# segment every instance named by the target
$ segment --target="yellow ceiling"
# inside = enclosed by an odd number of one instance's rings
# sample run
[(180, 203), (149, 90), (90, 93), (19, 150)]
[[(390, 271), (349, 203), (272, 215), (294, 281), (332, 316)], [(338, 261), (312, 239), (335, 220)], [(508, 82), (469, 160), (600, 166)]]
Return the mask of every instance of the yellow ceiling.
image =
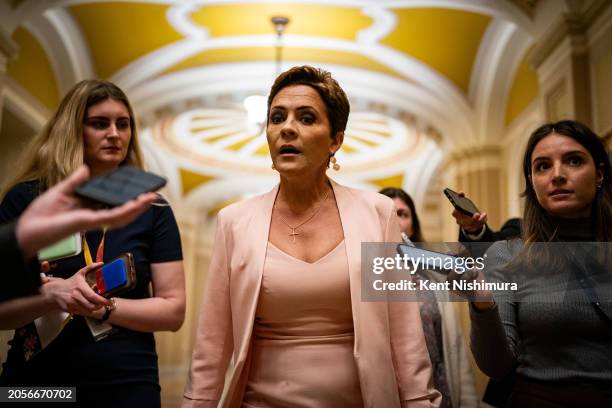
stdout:
[[(445, 76), (466, 93), (468, 89), (471, 73), (480, 42), (491, 18), (477, 13), (439, 8), (410, 8), (393, 10), (398, 18), (397, 28), (383, 40), (383, 44), (414, 57)], [(101, 77), (109, 77), (129, 63), (159, 48), (179, 40), (183, 37), (171, 27), (166, 18), (168, 5), (125, 2), (111, 2), (76, 5), (69, 8), (82, 29), (89, 44), (97, 72)], [(212, 37), (226, 37), (246, 35), (274, 34), (270, 18), (274, 14), (289, 16), (291, 21), (285, 33), (308, 36), (325, 37), (354, 41), (358, 32), (368, 28), (374, 23), (372, 18), (363, 14), (359, 8), (340, 7), (317, 4), (262, 3), (258, 4), (227, 4), (204, 6), (190, 15), (195, 24), (206, 27)], [(356, 53), (300, 48), (287, 48), (284, 59), (303, 60), (348, 65), (377, 71), (395, 76), (400, 75), (383, 64)], [(186, 59), (168, 70), (170, 72), (207, 64), (251, 60), (267, 60), (275, 58), (271, 48), (267, 47), (262, 49), (252, 48), (210, 50)]]
[(395, 10), (398, 17), (398, 24), (396, 29), (381, 42), (386, 45), (397, 49), (418, 59), (448, 78), (467, 94), (468, 90), (472, 69), (482, 37), (491, 19), (487, 16), (470, 12), (437, 8), (413, 8)]
[(210, 181), (215, 179), (215, 177), (203, 174), (180, 168), (179, 171), (180, 176), (183, 195), (187, 195), (187, 194), (196, 188)]
[[(380, 72), (397, 77), (401, 77), (400, 74), (384, 65), (362, 55), (350, 52), (322, 50), (318, 49), (308, 48), (287, 47), (283, 51), (283, 61), (308, 61), (351, 66)], [(229, 48), (208, 50), (188, 58), (166, 70), (163, 74), (212, 64), (236, 62), (251, 61), (275, 60), (275, 49), (271, 47), (262, 47), (254, 48), (250, 48)]]
[(375, 185), (381, 189), (388, 187), (402, 188), (404, 179), (404, 173), (399, 173), (401, 174), (392, 175), (384, 178), (368, 180), (368, 182)]
[(536, 98), (539, 92), (539, 87), (537, 73), (530, 67), (528, 60), (529, 52), (526, 53), (518, 67), (514, 77), (508, 98), (505, 119), (505, 124), (508, 125)]
[(271, 16), (280, 15), (289, 17), (290, 21), (285, 33), (290, 34), (329, 37), (355, 41), (357, 32), (370, 26), (373, 22), (371, 18), (362, 14), (359, 8), (335, 7), (313, 4), (257, 3), (259, 4), (239, 4), (208, 6), (203, 7), (192, 15), (193, 21), (207, 28), (212, 37), (247, 35), (274, 34), (270, 20)]
[(69, 7), (84, 34), (89, 46), (96, 70), (99, 76), (107, 78), (129, 63), (167, 44), (180, 40), (182, 36), (171, 27), (166, 18), (166, 12), (169, 7), (165, 5), (123, 2), (85, 4)]
[(53, 111), (59, 103), (59, 93), (57, 83), (51, 65), (45, 52), (42, 46), (30, 32), (23, 28), (18, 28), (13, 34), (12, 39), (16, 42), (19, 47), (19, 54), (17, 59), (7, 64), (7, 74), (47, 107)]

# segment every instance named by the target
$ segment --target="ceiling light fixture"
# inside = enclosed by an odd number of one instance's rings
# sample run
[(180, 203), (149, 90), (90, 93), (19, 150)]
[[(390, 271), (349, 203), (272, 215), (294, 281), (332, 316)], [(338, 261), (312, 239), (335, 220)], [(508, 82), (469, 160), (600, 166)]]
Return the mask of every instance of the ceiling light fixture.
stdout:
[[(249, 95), (243, 101), (243, 105), (247, 112), (249, 122), (259, 129), (259, 134), (261, 134), (265, 131), (265, 127), (267, 110), (267, 97), (262, 95)], [(275, 48), (275, 61), (276, 63), (275, 78), (281, 73), (283, 56), (282, 57), (283, 46), (282, 37), (289, 22), (289, 18), (284, 16), (273, 16), (270, 20), (277, 35), (277, 40)]]

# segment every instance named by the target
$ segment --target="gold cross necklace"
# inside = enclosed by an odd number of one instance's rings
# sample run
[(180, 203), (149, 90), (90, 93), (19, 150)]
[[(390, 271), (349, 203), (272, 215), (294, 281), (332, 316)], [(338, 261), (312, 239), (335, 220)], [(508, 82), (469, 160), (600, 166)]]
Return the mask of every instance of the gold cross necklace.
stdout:
[(317, 208), (306, 220), (295, 226), (290, 225), (281, 215), (277, 213), (277, 214), (281, 221), (291, 229), (291, 232), (287, 235), (293, 238), (293, 243), (297, 242), (296, 241), (296, 236), (301, 234), (295, 231), (309, 221), (314, 218), (314, 217), (321, 209), (331, 190), (331, 189), (326, 192), (325, 196), (321, 200), (320, 204)]

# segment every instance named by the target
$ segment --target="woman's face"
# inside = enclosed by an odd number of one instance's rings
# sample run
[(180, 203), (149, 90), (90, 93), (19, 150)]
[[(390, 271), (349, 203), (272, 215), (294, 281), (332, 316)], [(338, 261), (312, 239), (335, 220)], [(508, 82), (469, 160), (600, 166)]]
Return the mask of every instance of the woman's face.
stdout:
[(115, 168), (124, 161), (127, 155), (132, 132), (130, 122), (130, 117), (128, 109), (122, 102), (109, 98), (88, 108), (83, 128), (85, 163), (95, 172), (109, 170)]
[(531, 178), (538, 202), (548, 214), (559, 217), (568, 218), (588, 217), (591, 213), (591, 205), (596, 194), (596, 186), (603, 180), (603, 172), (595, 166), (594, 160), (586, 148), (572, 138), (552, 133), (540, 141), (535, 147), (531, 156)]
[(303, 85), (291, 85), (280, 90), (273, 99), (270, 108), (267, 129), (267, 139), (275, 168), (282, 174), (291, 175), (302, 175), (318, 171), (325, 172), (330, 154), (335, 152), (340, 148), (343, 138), (343, 133), (339, 131), (334, 139), (330, 136), (331, 131), (325, 104), (317, 92), (309, 86)]
[(409, 206), (401, 199), (397, 197), (393, 198), (393, 199), (399, 221), (400, 231), (406, 234), (410, 238), (413, 233), (413, 226), (412, 213)]

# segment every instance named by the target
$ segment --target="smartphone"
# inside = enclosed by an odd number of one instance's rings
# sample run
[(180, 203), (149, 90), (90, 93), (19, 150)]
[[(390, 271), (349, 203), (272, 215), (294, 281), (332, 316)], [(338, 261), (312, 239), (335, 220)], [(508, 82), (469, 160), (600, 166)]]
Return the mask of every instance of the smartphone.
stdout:
[(77, 232), (51, 245), (40, 250), (37, 255), (40, 262), (47, 261), (54, 261), (65, 258), (75, 256), (81, 253), (82, 249), (82, 243), (81, 234)]
[(96, 293), (107, 298), (109, 298), (134, 288), (136, 284), (136, 274), (133, 257), (132, 253), (125, 253), (125, 254), (107, 263), (100, 268), (88, 272), (85, 276), (86, 280)]
[(471, 216), (477, 213), (481, 213), (472, 201), (466, 197), (461, 197), (458, 193), (454, 191), (449, 188), (445, 188), (443, 191), (446, 196), (453, 206), (459, 211), (467, 215)]
[(425, 269), (447, 274), (454, 270), (454, 266), (457, 264), (456, 260), (458, 257), (454, 255), (446, 254), (424, 249), (406, 243), (402, 243), (397, 246), (397, 251), (401, 256), (406, 255), (414, 261), (413, 264), (418, 263), (420, 269)]
[(94, 178), (84, 183), (75, 190), (75, 194), (80, 197), (112, 207), (121, 205), (130, 200), (134, 199), (143, 193), (155, 191), (166, 185), (166, 179), (157, 175), (132, 166), (124, 165), (115, 170)]

